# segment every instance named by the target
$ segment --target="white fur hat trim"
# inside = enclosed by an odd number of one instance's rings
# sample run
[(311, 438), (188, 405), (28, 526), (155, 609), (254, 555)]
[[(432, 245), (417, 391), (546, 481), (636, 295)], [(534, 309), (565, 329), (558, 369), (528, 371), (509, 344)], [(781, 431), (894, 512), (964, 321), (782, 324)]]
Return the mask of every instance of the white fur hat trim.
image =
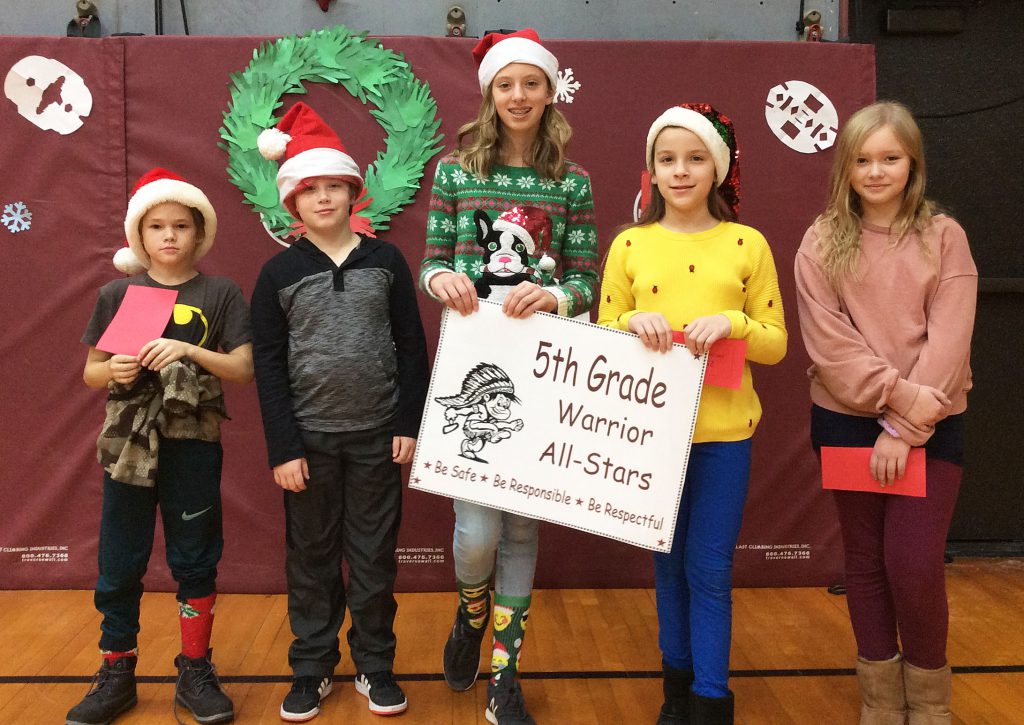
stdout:
[(197, 246), (193, 260), (196, 261), (206, 254), (212, 246), (217, 233), (217, 216), (208, 198), (198, 187), (183, 181), (167, 178), (159, 178), (140, 187), (130, 199), (124, 225), (125, 235), (130, 248), (143, 266), (148, 269), (150, 265), (149, 257), (143, 246), (139, 230), (139, 224), (146, 213), (153, 207), (166, 202), (176, 202), (188, 207), (196, 207), (204, 217), (205, 229), (201, 243)]
[(306, 150), (290, 158), (281, 165), (277, 174), (277, 185), (279, 192), (279, 198), (282, 203), (295, 189), (300, 182), (306, 179), (323, 176), (340, 177), (347, 177), (358, 180), (358, 188), (353, 195), (353, 201), (359, 194), (363, 185), (363, 180), (359, 169), (351, 156), (336, 149), (325, 147), (318, 147)]
[(527, 38), (517, 37), (510, 37), (494, 44), (487, 52), (480, 64), (478, 74), (481, 92), (487, 88), (501, 69), (512, 63), (524, 63), (536, 66), (542, 70), (550, 81), (552, 92), (557, 86), (558, 61), (555, 56), (540, 44)]
[(711, 154), (716, 170), (716, 185), (721, 185), (728, 174), (731, 157), (730, 149), (713, 125), (705, 116), (691, 109), (677, 106), (668, 109), (655, 120), (648, 133), (646, 147), (646, 162), (649, 170), (653, 170), (653, 156), (655, 140), (661, 131), (669, 127), (678, 127), (686, 129), (698, 136)]

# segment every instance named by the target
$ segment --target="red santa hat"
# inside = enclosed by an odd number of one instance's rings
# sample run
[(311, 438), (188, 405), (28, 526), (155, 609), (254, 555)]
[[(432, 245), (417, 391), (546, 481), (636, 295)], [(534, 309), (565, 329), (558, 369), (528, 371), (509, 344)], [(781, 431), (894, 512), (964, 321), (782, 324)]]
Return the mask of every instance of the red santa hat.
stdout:
[(280, 200), (297, 219), (292, 197), (300, 183), (306, 179), (325, 176), (341, 178), (355, 187), (351, 199), (357, 199), (363, 187), (363, 180), (358, 167), (352, 157), (348, 155), (339, 137), (313, 109), (303, 102), (298, 102), (286, 113), (275, 127), (266, 129), (258, 136), (257, 145), (262, 155), (269, 160), (285, 159), (278, 169), (277, 180)]
[(166, 202), (175, 202), (198, 209), (204, 219), (205, 227), (202, 239), (198, 241), (193, 260), (198, 260), (208, 252), (215, 239), (217, 228), (216, 214), (207, 196), (198, 188), (171, 171), (156, 166), (139, 179), (132, 190), (124, 223), (126, 246), (114, 254), (114, 267), (127, 274), (136, 274), (150, 267), (150, 259), (143, 246), (139, 227), (143, 217), (153, 207)]
[(515, 206), (500, 215), (494, 222), (493, 227), (498, 232), (511, 232), (526, 245), (528, 254), (533, 255), (539, 250), (545, 251), (549, 248), (552, 234), (552, 222), (550, 216), (542, 208), (531, 206)]
[(473, 49), (473, 56), (478, 66), (478, 76), (481, 92), (485, 91), (500, 70), (511, 63), (524, 63), (536, 66), (542, 70), (550, 81), (552, 90), (557, 87), (558, 62), (556, 57), (541, 44), (539, 37), (535, 30), (528, 28), (510, 34), (490, 33), (484, 36)]

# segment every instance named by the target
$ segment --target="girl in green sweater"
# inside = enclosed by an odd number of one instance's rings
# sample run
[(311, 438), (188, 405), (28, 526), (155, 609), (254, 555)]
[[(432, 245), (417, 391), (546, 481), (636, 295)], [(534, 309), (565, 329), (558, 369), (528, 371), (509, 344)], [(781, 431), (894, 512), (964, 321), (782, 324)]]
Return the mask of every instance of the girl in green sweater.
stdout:
[[(438, 163), (430, 202), (426, 253), (421, 266), (420, 285), (425, 292), (463, 316), (477, 311), (479, 297), (501, 300), (505, 314), (519, 319), (540, 311), (576, 317), (592, 307), (597, 278), (597, 240), (589, 176), (583, 168), (564, 157), (571, 130), (563, 115), (554, 106), (558, 61), (541, 43), (536, 33), (529, 29), (508, 35), (489, 34), (474, 49), (483, 100), (477, 118), (459, 129), (459, 149)], [(491, 615), (489, 588), (494, 573), (494, 639), (486, 718), (497, 725), (526, 725), (534, 722), (526, 710), (516, 673), (527, 620), (537, 556), (538, 521), (457, 499), (453, 552), (460, 603), (444, 652), (444, 675), (452, 690), (469, 690), (477, 680), (482, 639)], [(560, 283), (552, 276), (559, 269)]]

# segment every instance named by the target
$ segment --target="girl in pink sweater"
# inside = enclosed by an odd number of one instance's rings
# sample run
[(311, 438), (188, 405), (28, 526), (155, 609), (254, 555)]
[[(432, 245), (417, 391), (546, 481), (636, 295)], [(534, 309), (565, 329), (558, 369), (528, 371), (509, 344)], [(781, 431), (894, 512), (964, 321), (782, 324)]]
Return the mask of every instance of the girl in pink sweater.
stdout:
[[(812, 364), (809, 371), (812, 403), (811, 434), (813, 446), (871, 447), (870, 469), (880, 492), (837, 491), (834, 495), (843, 538), (849, 611), (858, 649), (857, 671), (863, 698), (861, 725), (902, 723), (909, 712), (910, 724), (949, 722), (950, 669), (946, 661), (948, 615), (943, 566), (944, 546), (961, 481), (963, 446), (963, 413), (971, 383), (969, 356), (977, 289), (977, 273), (963, 229), (925, 198), (925, 165), (920, 131), (908, 110), (898, 103), (876, 103), (853, 114), (840, 135), (831, 177), (828, 205), (805, 235), (795, 262), (801, 330)], [(927, 495), (923, 498), (884, 494), (884, 488), (903, 476), (911, 447), (925, 447)]]

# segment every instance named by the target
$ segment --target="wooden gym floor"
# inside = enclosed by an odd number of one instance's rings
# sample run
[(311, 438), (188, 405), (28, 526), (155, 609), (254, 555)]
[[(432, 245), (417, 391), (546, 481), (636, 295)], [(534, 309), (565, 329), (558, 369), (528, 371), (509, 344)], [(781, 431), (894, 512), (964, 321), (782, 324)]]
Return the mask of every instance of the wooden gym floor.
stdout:
[[(535, 594), (523, 658), (524, 690), (531, 711), (540, 725), (653, 725), (662, 699), (655, 605), (652, 590), (537, 590)], [(859, 697), (853, 670), (854, 646), (843, 597), (830, 595), (823, 589), (735, 589), (731, 687), (736, 694), (736, 723), (823, 724), (858, 722)], [(947, 567), (951, 615), (949, 656), (953, 669), (953, 723), (1007, 725), (1024, 721), (1024, 559), (960, 559)], [(63, 723), (66, 711), (84, 694), (97, 664), (98, 616), (92, 606), (92, 593), (83, 591), (0, 591), (0, 724)], [(238, 724), (279, 723), (278, 709), (290, 683), (286, 652), (291, 638), (283, 595), (223, 595), (219, 599), (213, 645), (221, 680), (235, 704)], [(453, 615), (453, 594), (399, 594), (397, 675), (410, 701), (408, 712), (392, 721), (397, 725), (484, 724), (485, 686), (481, 681), (469, 692), (451, 693), (441, 678), (441, 649)], [(117, 720), (118, 725), (173, 723), (173, 659), (179, 650), (176, 606), (171, 594), (148, 594), (143, 598), (139, 706)], [(381, 723), (351, 686), (353, 670), (346, 653), (336, 675), (336, 685), (315, 722), (325, 725)], [(186, 711), (178, 710), (183, 722), (194, 723)]]

